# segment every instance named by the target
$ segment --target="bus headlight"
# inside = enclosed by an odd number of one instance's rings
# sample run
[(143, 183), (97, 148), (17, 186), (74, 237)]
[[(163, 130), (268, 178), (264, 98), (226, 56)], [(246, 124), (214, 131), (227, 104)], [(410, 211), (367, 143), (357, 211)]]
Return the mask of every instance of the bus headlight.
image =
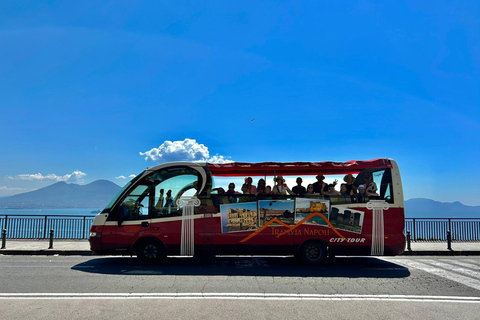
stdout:
[(90, 238), (101, 237), (101, 232), (90, 232)]

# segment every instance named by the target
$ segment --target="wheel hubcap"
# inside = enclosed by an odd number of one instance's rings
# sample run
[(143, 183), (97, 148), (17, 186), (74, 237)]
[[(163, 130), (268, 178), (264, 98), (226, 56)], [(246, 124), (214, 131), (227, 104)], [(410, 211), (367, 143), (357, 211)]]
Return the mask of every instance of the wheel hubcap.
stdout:
[(154, 259), (157, 257), (158, 251), (156, 246), (151, 244), (150, 244), (146, 246), (145, 246), (144, 250), (144, 254), (146, 258), (150, 259)]
[(313, 260), (318, 258), (320, 255), (320, 251), (318, 247), (317, 246), (309, 245), (306, 250), (307, 256), (308, 258)]

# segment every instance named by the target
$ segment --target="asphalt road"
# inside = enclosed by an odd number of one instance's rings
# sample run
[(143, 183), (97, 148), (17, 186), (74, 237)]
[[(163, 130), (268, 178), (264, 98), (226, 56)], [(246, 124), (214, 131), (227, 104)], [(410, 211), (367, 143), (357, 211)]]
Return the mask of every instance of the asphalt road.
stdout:
[(477, 319), (480, 306), (480, 257), (433, 257), (337, 258), (334, 264), (314, 267), (301, 265), (289, 257), (257, 258), (243, 257), (221, 257), (207, 263), (178, 258), (169, 260), (165, 265), (140, 265), (135, 258), (121, 257), (34, 256), (0, 256), (0, 319), (66, 319), (91, 319), (96, 316), (103, 319), (150, 319), (216, 319), (220, 318), (239, 319), (333, 318), (338, 319), (449, 319), (461, 317), (465, 319)]

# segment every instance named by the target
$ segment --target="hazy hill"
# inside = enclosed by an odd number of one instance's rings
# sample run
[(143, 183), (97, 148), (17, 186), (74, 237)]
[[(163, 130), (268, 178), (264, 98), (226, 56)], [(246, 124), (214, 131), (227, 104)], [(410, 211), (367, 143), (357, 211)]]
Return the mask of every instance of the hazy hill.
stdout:
[(467, 206), (459, 202), (448, 203), (435, 201), (430, 199), (418, 198), (405, 200), (405, 214), (407, 218), (480, 218), (480, 206)]
[(18, 209), (65, 208), (101, 208), (105, 207), (121, 188), (121, 187), (110, 181), (106, 180), (98, 180), (86, 185), (70, 184), (63, 182), (59, 182), (54, 184), (37, 190), (0, 199), (0, 208)]

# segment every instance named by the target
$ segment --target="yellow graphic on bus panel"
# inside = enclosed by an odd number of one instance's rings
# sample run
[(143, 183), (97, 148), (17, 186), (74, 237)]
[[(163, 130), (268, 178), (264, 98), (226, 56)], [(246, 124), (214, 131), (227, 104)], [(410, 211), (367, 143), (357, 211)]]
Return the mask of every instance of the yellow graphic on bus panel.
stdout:
[(257, 230), (258, 224), (257, 202), (249, 202), (247, 203), (240, 203), (224, 204), (220, 205), (222, 233), (226, 233)]

